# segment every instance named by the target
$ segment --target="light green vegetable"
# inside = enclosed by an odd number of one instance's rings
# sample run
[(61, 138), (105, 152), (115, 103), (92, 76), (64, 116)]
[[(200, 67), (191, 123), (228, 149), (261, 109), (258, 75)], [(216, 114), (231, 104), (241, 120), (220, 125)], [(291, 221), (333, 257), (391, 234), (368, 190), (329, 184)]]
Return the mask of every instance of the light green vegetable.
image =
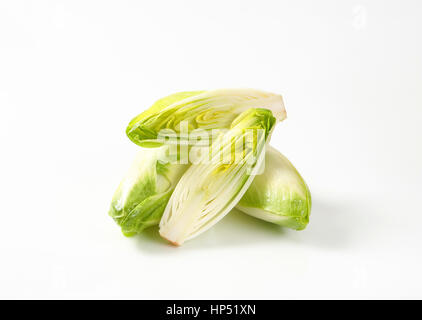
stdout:
[(109, 213), (121, 227), (123, 233), (129, 236), (142, 231), (144, 228), (158, 224), (160, 220), (165, 207), (177, 183), (188, 166), (180, 164), (170, 163), (164, 163), (159, 159), (167, 159), (166, 151), (168, 147), (164, 146), (163, 147), (151, 149), (144, 149), (139, 152), (128, 173), (119, 186), (113, 197)]
[(241, 113), (251, 108), (265, 108), (271, 110), (277, 121), (283, 121), (286, 117), (286, 113), (281, 95), (250, 89), (219, 89), (221, 90), (184, 92), (174, 94), (157, 101), (154, 105), (133, 119), (129, 124), (126, 131), (129, 138), (135, 143), (141, 146), (148, 147), (154, 147), (162, 145), (165, 141), (157, 141), (160, 132), (166, 132), (166, 130), (171, 130), (177, 135), (177, 139), (182, 140), (189, 139), (184, 135), (180, 134), (182, 130), (181, 125), (181, 121), (187, 122), (186, 131), (189, 134), (196, 129), (200, 129), (208, 131), (215, 129), (229, 129), (234, 119)]
[(297, 230), (301, 230), (305, 228), (309, 221), (309, 217), (311, 209), (311, 195), (306, 183), (295, 168), (286, 157), (272, 147), (267, 147), (265, 163), (265, 170), (263, 174), (257, 175), (252, 184), (237, 205), (236, 208), (254, 217)]
[[(210, 228), (221, 219), (237, 204), (252, 182), (254, 178), (253, 170), (258, 170), (262, 164), (265, 153), (265, 146), (276, 121), (269, 109), (248, 109), (235, 118), (229, 131), (222, 135), (211, 146), (212, 151), (204, 157), (200, 163), (191, 165), (184, 174), (177, 185), (167, 205), (160, 223), (160, 235), (176, 245), (181, 245), (185, 241), (193, 238)], [(228, 153), (230, 159), (225, 158)]]

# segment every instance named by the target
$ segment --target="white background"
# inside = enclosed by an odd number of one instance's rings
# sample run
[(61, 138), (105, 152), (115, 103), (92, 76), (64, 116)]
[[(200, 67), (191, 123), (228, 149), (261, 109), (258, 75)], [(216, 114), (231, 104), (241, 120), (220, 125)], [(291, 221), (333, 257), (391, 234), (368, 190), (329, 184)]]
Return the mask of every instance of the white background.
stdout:
[[(0, 196), (0, 298), (141, 298), (145, 299), (224, 298), (422, 298), (422, 211), (421, 207), (422, 177), (422, 47), (421, 43), (422, 5), (421, 1), (244, 1), (6, 1), (0, 1)], [(294, 163), (309, 185), (313, 196), (313, 210), (308, 228), (300, 232), (283, 229), (238, 213), (230, 214), (211, 230), (180, 248), (171, 247), (161, 240), (154, 229), (136, 238), (125, 238), (107, 213), (111, 197), (138, 148), (124, 136), (127, 122), (159, 98), (177, 91), (220, 88), (251, 87), (283, 94), (289, 118), (277, 128), (272, 143)]]

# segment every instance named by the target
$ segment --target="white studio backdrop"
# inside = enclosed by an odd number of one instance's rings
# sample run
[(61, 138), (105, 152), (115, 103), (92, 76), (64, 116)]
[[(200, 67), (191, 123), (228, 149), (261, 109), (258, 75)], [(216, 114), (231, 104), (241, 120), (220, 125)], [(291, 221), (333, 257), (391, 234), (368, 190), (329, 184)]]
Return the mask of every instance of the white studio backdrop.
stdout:
[[(0, 225), (0, 298), (120, 298), (161, 299), (212, 298), (264, 299), (305, 298), (421, 298), (422, 236), (421, 228), (422, 154), (422, 58), (422, 3), (418, 1), (215, 1), (10, 1), (0, 1), (0, 135), (2, 146), (0, 165), (1, 220)], [(180, 248), (174, 248), (161, 241), (153, 229), (136, 238), (125, 238), (107, 213), (112, 195), (138, 148), (124, 136), (128, 121), (161, 97), (179, 91), (222, 88), (249, 87), (283, 94), (289, 118), (274, 131), (272, 144), (291, 160), (309, 184), (313, 197), (313, 210), (308, 228), (300, 232), (280, 228), (234, 212), (209, 231)]]

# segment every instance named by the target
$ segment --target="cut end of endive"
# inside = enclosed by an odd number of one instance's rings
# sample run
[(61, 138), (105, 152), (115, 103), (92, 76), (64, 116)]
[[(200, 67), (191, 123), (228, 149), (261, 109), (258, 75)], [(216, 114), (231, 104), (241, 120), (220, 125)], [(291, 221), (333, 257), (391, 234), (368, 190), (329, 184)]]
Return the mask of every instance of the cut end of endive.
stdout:
[(166, 237), (166, 235), (163, 235), (160, 229), (160, 235), (163, 239), (167, 241), (172, 245), (176, 247), (180, 247), (183, 243), (183, 242), (180, 243), (176, 241), (174, 241)]

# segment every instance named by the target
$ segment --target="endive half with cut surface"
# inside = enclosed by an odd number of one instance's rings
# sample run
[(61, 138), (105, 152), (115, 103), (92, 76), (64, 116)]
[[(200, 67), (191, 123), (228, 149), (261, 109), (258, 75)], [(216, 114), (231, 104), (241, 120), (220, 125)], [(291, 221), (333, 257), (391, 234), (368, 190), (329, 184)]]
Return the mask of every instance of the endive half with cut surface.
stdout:
[[(191, 165), (182, 176), (173, 193), (167, 205), (160, 223), (160, 235), (175, 245), (181, 245), (185, 241), (193, 238), (210, 228), (227, 214), (238, 202), (249, 187), (255, 176), (253, 171), (258, 171), (263, 163), (266, 143), (276, 122), (271, 111), (267, 109), (253, 108), (243, 112), (231, 123), (230, 130), (220, 136), (210, 147), (212, 151), (207, 154), (200, 163)], [(229, 161), (225, 158), (227, 154), (231, 155)]]
[(196, 129), (200, 129), (209, 131), (215, 129), (228, 129), (236, 117), (243, 112), (251, 108), (264, 108), (270, 110), (277, 121), (281, 121), (286, 118), (286, 114), (282, 97), (283, 96), (271, 93), (253, 89), (219, 89), (217, 90), (182, 92), (171, 95), (159, 100), (148, 109), (134, 118), (129, 124), (126, 130), (127, 136), (135, 143), (141, 146), (148, 147), (155, 147), (167, 142), (160, 140), (160, 132), (166, 132), (166, 130), (170, 130), (176, 134), (178, 140), (188, 140), (187, 135), (181, 135), (181, 120), (186, 122), (188, 134)]
[(254, 217), (297, 230), (301, 230), (305, 228), (309, 221), (309, 217), (311, 209), (311, 195), (309, 189), (304, 180), (290, 161), (273, 147), (268, 146), (265, 159), (265, 171), (261, 174), (256, 176), (252, 184), (237, 205), (236, 208)]
[[(158, 158), (162, 159), (164, 151), (162, 146), (161, 148), (142, 148), (134, 161), (131, 169), (120, 185), (113, 198), (110, 214), (122, 228), (124, 234), (129, 235), (142, 232), (145, 227), (158, 225), (174, 188), (183, 174), (189, 166), (175, 163), (162, 163)], [(271, 146), (267, 145), (265, 157), (265, 171), (255, 177), (251, 185), (236, 206), (237, 209), (257, 218), (286, 227), (298, 230), (304, 229), (308, 225), (311, 208), (311, 194), (304, 180), (296, 169), (287, 158)]]

